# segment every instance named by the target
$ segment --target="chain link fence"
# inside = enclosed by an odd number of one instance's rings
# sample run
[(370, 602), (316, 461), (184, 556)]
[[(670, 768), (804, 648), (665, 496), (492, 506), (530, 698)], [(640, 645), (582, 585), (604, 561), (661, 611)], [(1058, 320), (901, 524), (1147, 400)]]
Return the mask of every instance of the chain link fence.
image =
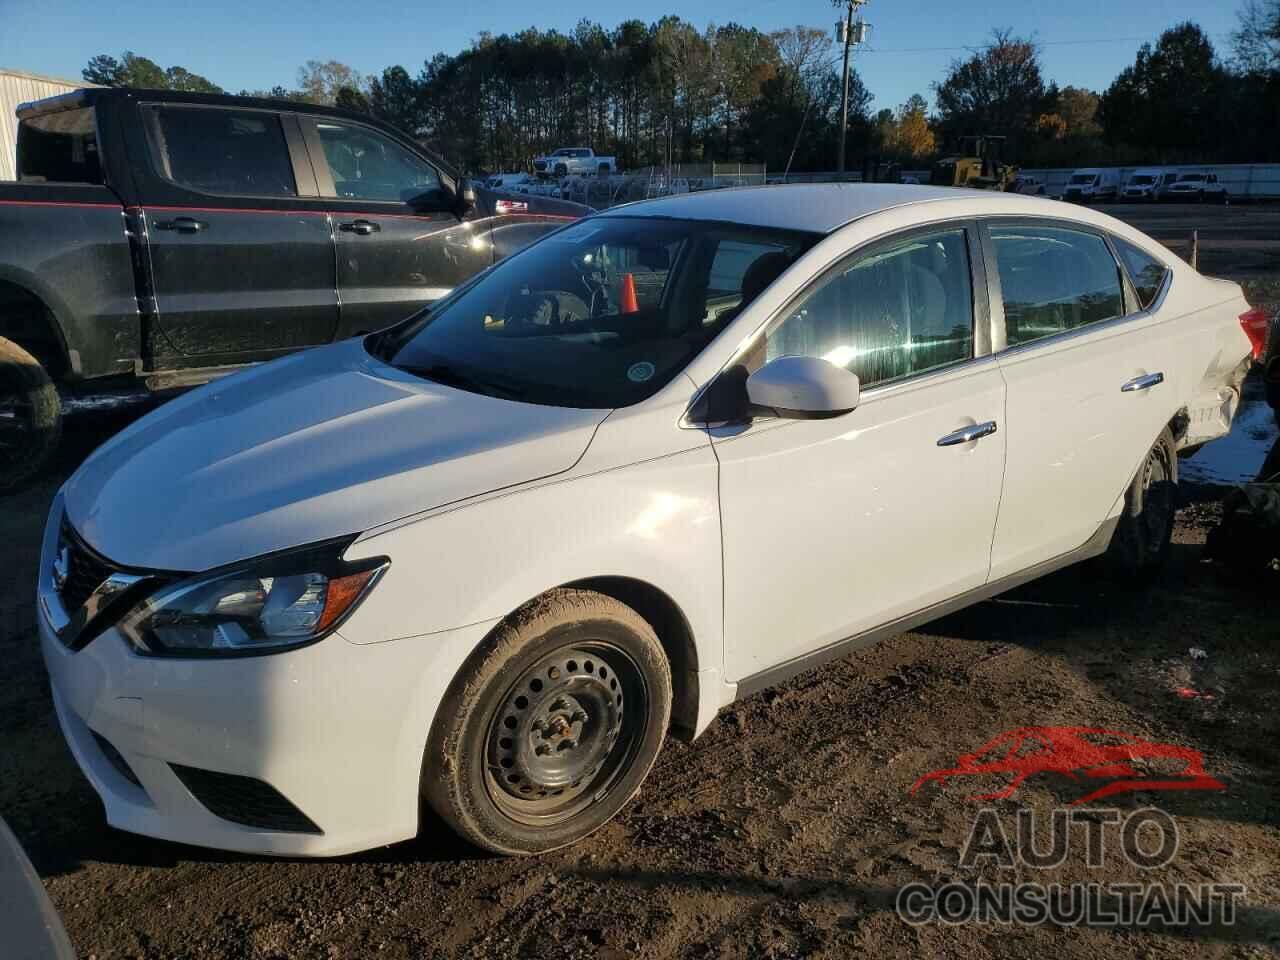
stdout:
[(741, 186), (763, 185), (768, 182), (766, 165), (745, 163), (682, 163), (668, 166), (653, 166), (607, 177), (571, 176), (557, 182), (531, 186), (529, 192), (549, 191), (562, 198), (600, 209), (634, 201), (707, 190)]

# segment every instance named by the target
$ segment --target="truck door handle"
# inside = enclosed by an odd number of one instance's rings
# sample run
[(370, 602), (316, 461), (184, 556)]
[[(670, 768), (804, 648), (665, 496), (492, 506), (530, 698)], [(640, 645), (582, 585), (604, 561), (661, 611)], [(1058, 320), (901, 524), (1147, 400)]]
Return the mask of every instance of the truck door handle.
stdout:
[(989, 421), (977, 424), (959, 429), (942, 437), (937, 440), (937, 446), (942, 447), (957, 445), (971, 442), (996, 433), (998, 424), (994, 421)]
[(1163, 383), (1164, 379), (1162, 371), (1136, 377), (1124, 383), (1121, 388), (1121, 392), (1132, 392), (1145, 390)]
[(155, 221), (153, 225), (157, 230), (174, 231), (184, 233), (195, 233), (208, 229), (209, 223), (189, 217), (179, 217), (172, 220)]
[(339, 229), (344, 232), (348, 232), (363, 236), (366, 236), (381, 230), (380, 224), (363, 219), (359, 219), (354, 221), (341, 223), (339, 225)]

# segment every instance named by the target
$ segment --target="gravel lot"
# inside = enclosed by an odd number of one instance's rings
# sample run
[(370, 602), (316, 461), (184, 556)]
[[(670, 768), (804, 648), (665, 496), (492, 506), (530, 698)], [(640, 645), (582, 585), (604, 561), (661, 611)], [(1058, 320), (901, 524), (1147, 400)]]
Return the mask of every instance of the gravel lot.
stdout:
[[(27, 847), (83, 957), (603, 957), (846, 957), (851, 955), (1073, 957), (1272, 956), (1280, 948), (1280, 578), (1232, 575), (1199, 559), (1204, 537), (1221, 513), (1222, 485), (1186, 484), (1171, 568), (1144, 591), (1111, 582), (1092, 566), (1069, 570), (882, 644), (733, 706), (692, 746), (669, 742), (643, 792), (621, 817), (579, 847), (536, 859), (502, 860), (468, 849), (427, 816), (418, 840), (335, 861), (286, 861), (226, 854), (133, 837), (105, 826), (100, 802), (76, 769), (56, 727), (34, 635), (33, 587), (41, 525), (56, 487), (127, 415), (84, 414), (70, 421), (68, 442), (54, 471), (35, 487), (0, 502), (0, 652), (8, 666), (0, 693), (0, 812)], [(909, 794), (916, 779), (1014, 727), (1096, 725), (1198, 750), (1226, 791), (1124, 794), (1112, 801), (1123, 810), (1156, 804), (1176, 818), (1181, 844), (1171, 864), (1146, 874), (1116, 857), (1093, 869), (1077, 836), (1063, 865), (1047, 870), (960, 867), (959, 856), (979, 805), (970, 796), (1002, 784), (955, 782)], [(979, 877), (991, 881), (1243, 883), (1248, 890), (1234, 926), (1084, 929), (1056, 926), (906, 925), (893, 913), (896, 892), (910, 882)], [(1280, 207), (1116, 208), (1174, 248), (1194, 226), (1201, 229), (1201, 269), (1249, 282), (1251, 296), (1280, 303)], [(994, 807), (1011, 837), (1020, 807), (1046, 811), (1081, 796), (1081, 785), (1063, 777), (1035, 777)], [(1260, 458), (1275, 434), (1262, 425), (1242, 456)]]

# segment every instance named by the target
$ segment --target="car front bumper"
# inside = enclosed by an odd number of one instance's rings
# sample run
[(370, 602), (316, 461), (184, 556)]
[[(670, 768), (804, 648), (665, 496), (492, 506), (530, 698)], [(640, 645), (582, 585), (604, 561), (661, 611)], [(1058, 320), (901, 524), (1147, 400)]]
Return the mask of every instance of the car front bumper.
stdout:
[[(389, 642), (357, 644), (335, 634), (304, 648), (273, 655), (229, 659), (201, 660), (139, 656), (113, 627), (106, 630), (76, 652), (61, 643), (43, 607), (57, 602), (48, 562), (61, 511), (60, 497), (54, 505), (41, 564), (39, 634), (60, 726), (77, 763), (104, 802), (108, 822), (121, 829), (158, 838), (226, 850), (289, 856), (341, 855), (414, 837), (418, 828), (420, 771), (433, 714), (461, 653), (481, 642), (491, 623)], [(290, 807), (302, 818), (278, 815)]]

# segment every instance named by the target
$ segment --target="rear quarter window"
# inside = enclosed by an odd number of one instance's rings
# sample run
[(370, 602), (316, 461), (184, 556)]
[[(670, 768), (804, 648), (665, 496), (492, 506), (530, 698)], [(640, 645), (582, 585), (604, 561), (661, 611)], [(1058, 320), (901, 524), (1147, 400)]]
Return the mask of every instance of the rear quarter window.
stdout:
[(88, 107), (49, 113), (22, 120), (19, 126), (17, 147), (19, 180), (29, 182), (72, 183), (101, 185), (103, 181), (94, 108)]
[(1118, 238), (1113, 238), (1114, 243), (1138, 297), (1138, 306), (1142, 311), (1152, 306), (1159, 293), (1170, 270), (1167, 266), (1136, 246)]

